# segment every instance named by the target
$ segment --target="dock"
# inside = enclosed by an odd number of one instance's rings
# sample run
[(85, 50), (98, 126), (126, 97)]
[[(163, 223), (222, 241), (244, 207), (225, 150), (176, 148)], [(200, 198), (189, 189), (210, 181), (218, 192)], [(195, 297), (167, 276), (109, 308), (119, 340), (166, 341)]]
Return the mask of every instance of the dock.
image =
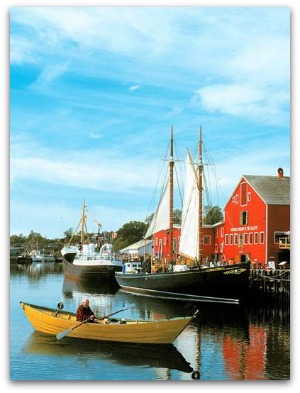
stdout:
[(272, 297), (280, 298), (281, 297), (289, 297), (290, 293), (290, 269), (276, 269), (267, 268), (263, 269), (250, 269), (250, 287), (252, 291), (266, 295), (272, 295)]

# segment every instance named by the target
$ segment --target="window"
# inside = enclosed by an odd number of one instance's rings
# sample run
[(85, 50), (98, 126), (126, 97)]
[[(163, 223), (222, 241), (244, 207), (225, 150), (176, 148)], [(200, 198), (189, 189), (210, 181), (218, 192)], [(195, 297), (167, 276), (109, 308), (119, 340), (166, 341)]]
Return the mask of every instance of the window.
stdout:
[(238, 193), (235, 198), (235, 201), (238, 205), (239, 199)]
[(228, 234), (226, 234), (225, 237), (225, 245), (226, 245), (230, 244), (228, 242), (229, 238), (228, 240)]
[(244, 244), (247, 244), (248, 242), (248, 233), (244, 233)]
[(246, 211), (242, 211), (240, 214), (240, 225), (247, 225), (248, 223), (248, 212)]
[(177, 238), (173, 238), (173, 250), (177, 250)]
[(203, 244), (210, 245), (211, 243), (211, 236), (207, 235), (204, 235), (203, 238)]
[(264, 232), (260, 232), (260, 244), (264, 244)]
[(242, 247), (243, 245), (243, 234), (240, 234), (239, 237), (239, 245), (237, 246)]
[(244, 182), (245, 183), (241, 183), (240, 187), (241, 201), (241, 205), (245, 205), (247, 204), (246, 195), (247, 184)]
[(235, 203), (235, 197), (233, 195), (232, 200), (232, 202)]
[(230, 245), (234, 244), (233, 243), (233, 234), (230, 234)]
[(260, 233), (256, 232), (254, 234), (254, 244), (258, 244), (259, 240), (259, 234)]
[(279, 239), (288, 238), (289, 236), (290, 235), (286, 232), (282, 231), (278, 232), (280, 231), (275, 231), (274, 234), (274, 242), (275, 244), (279, 244), (280, 243)]
[(234, 244), (237, 245), (238, 243), (238, 234), (234, 234)]
[(247, 201), (251, 201), (251, 192), (248, 192), (247, 195)]
[(253, 233), (251, 233), (253, 232), (249, 233), (249, 239), (248, 244), (252, 244), (253, 242)]

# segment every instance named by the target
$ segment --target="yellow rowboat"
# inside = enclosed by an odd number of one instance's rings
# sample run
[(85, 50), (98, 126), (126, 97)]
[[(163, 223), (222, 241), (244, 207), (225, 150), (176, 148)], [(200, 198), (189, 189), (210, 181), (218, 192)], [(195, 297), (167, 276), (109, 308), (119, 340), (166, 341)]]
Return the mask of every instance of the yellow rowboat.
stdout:
[(54, 335), (59, 339), (67, 335), (74, 338), (87, 339), (102, 341), (119, 342), (145, 344), (171, 344), (187, 326), (195, 316), (196, 312), (192, 316), (155, 320), (138, 320), (110, 319), (108, 318), (100, 319), (98, 323), (84, 323), (76, 321), (76, 315), (70, 312), (43, 307), (26, 303), (21, 301), (20, 305), (29, 321), (36, 330), (47, 334)]

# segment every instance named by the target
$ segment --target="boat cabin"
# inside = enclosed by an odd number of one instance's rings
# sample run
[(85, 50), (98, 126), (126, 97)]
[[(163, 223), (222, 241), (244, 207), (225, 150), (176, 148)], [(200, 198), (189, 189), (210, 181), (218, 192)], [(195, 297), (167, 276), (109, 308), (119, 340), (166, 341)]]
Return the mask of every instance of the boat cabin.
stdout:
[(135, 274), (140, 272), (142, 268), (142, 265), (140, 261), (128, 261), (130, 262), (125, 262), (123, 265), (123, 273), (130, 273)]

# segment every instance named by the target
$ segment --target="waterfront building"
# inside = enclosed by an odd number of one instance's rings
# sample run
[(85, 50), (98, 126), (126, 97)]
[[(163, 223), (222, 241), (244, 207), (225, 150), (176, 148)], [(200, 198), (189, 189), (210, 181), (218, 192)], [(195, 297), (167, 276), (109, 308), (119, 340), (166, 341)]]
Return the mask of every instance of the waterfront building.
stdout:
[(274, 268), (285, 262), (289, 265), (290, 259), (289, 241), (290, 221), (290, 178), (284, 176), (282, 168), (278, 168), (278, 176), (266, 176), (244, 175), (241, 179), (231, 195), (224, 209), (224, 232), (223, 255), (226, 260), (237, 262), (242, 262), (250, 259), (254, 267), (264, 267), (268, 266)]

